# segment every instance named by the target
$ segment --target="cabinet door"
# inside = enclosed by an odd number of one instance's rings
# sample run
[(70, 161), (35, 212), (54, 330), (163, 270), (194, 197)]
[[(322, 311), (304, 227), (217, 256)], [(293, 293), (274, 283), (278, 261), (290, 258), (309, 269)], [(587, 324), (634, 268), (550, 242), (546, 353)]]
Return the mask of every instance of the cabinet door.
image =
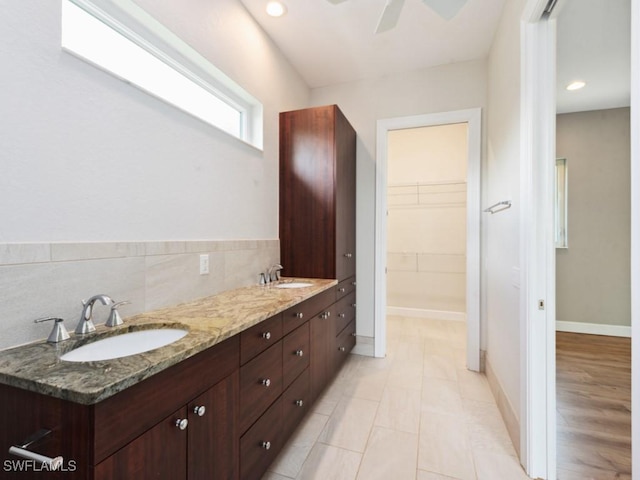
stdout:
[(187, 472), (187, 429), (181, 430), (175, 423), (182, 419), (186, 419), (186, 408), (182, 408), (106, 459), (95, 467), (95, 480), (150, 479), (160, 479), (173, 480), (186, 478)]
[(239, 375), (237, 371), (214, 386), (193, 401), (188, 404), (188, 480), (212, 479), (227, 480), (237, 480), (239, 475), (239, 447), (237, 442), (238, 432)]
[(310, 362), (311, 384), (312, 400), (317, 399), (333, 374), (334, 370), (334, 363), (336, 356), (334, 351), (335, 343), (335, 318), (333, 317), (331, 307), (327, 309), (315, 317), (310, 321), (310, 344), (311, 355)]
[(287, 276), (323, 278), (336, 278), (335, 265), (336, 250), (335, 221), (335, 139), (334, 105), (280, 113), (280, 229), (281, 261)]
[(356, 241), (355, 231), (356, 219), (356, 134), (353, 128), (346, 119), (340, 110), (336, 108), (335, 128), (336, 158), (336, 279), (343, 280), (355, 274), (356, 257), (355, 253)]

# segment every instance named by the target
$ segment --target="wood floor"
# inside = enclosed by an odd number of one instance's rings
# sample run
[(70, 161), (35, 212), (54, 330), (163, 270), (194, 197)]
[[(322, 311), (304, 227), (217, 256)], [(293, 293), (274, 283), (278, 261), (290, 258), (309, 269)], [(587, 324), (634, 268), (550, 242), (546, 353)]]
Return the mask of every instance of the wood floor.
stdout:
[(559, 480), (588, 480), (631, 479), (631, 343), (629, 338), (611, 337), (557, 332), (557, 424), (558, 454), (557, 459)]

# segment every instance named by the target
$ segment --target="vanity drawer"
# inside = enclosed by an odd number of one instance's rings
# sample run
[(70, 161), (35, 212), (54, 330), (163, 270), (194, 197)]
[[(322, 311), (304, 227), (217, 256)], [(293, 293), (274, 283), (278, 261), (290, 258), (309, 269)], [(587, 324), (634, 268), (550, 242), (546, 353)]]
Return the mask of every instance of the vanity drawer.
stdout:
[(354, 291), (337, 302), (334, 308), (334, 313), (336, 317), (336, 326), (335, 335), (338, 335), (349, 323), (351, 321), (355, 319), (356, 304), (355, 301), (355, 293)]
[(346, 359), (356, 342), (355, 333), (355, 320), (352, 320), (347, 326), (336, 338), (336, 365), (338, 369)]
[(241, 365), (243, 365), (260, 353), (276, 343), (282, 338), (283, 333), (282, 318), (282, 314), (278, 314), (240, 333), (240, 357)]
[(282, 423), (283, 419), (282, 400), (278, 399), (255, 423), (240, 439), (240, 476), (242, 480), (255, 480), (261, 478), (263, 474), (276, 457), (283, 444), (283, 436)]
[(283, 426), (286, 439), (292, 433), (308, 411), (311, 403), (310, 376), (310, 372), (308, 367), (291, 385), (282, 395), (284, 423)]
[(336, 295), (335, 299), (338, 300), (350, 293), (355, 291), (356, 285), (355, 276), (342, 281), (335, 287), (335, 291)]
[(289, 333), (313, 317), (318, 313), (334, 302), (335, 294), (334, 290), (330, 288), (304, 301), (297, 305), (288, 309), (283, 312), (284, 334)]
[(278, 342), (240, 368), (240, 431), (242, 432), (249, 428), (254, 421), (280, 396), (283, 390), (282, 385), (282, 342)]
[(289, 334), (283, 340), (283, 388), (287, 388), (300, 374), (309, 364), (309, 344), (309, 323), (307, 322)]

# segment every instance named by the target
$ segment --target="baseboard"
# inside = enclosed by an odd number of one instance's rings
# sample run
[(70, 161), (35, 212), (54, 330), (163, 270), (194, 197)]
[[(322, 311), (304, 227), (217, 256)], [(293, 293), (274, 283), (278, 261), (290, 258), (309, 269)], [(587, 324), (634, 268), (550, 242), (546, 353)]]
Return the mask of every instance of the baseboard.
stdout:
[(612, 325), (588, 323), (584, 322), (573, 322), (556, 320), (556, 331), (575, 333), (623, 337), (631, 338), (631, 326), (626, 326)]
[(395, 315), (409, 317), (426, 318), (430, 318), (443, 320), (466, 321), (466, 314), (463, 312), (446, 311), (412, 308), (387, 306), (387, 315)]
[(485, 357), (485, 373), (491, 390), (496, 401), (497, 406), (500, 412), (507, 429), (509, 435), (519, 458), (520, 456), (520, 423), (514, 410), (499, 381), (493, 371), (488, 357)]
[(374, 357), (374, 337), (356, 336), (356, 344), (350, 353), (360, 355)]

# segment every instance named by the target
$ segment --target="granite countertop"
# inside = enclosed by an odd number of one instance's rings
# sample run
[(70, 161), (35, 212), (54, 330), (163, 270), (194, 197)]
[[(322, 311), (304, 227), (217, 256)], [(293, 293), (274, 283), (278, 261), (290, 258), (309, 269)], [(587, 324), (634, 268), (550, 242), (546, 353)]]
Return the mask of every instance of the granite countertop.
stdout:
[[(95, 404), (242, 331), (307, 299), (337, 284), (337, 280), (315, 279), (284, 279), (280, 282), (301, 281), (311, 283), (309, 287), (285, 289), (273, 285), (245, 287), (202, 298), (178, 305), (140, 314), (126, 319), (124, 325), (112, 329), (99, 324), (95, 333), (83, 336), (72, 334), (69, 340), (56, 344), (41, 341), (0, 352), (0, 383), (87, 405)], [(167, 346), (139, 354), (116, 359), (81, 363), (61, 361), (60, 356), (81, 345), (124, 332), (154, 328), (168, 327), (188, 329), (189, 333), (181, 339)]]

